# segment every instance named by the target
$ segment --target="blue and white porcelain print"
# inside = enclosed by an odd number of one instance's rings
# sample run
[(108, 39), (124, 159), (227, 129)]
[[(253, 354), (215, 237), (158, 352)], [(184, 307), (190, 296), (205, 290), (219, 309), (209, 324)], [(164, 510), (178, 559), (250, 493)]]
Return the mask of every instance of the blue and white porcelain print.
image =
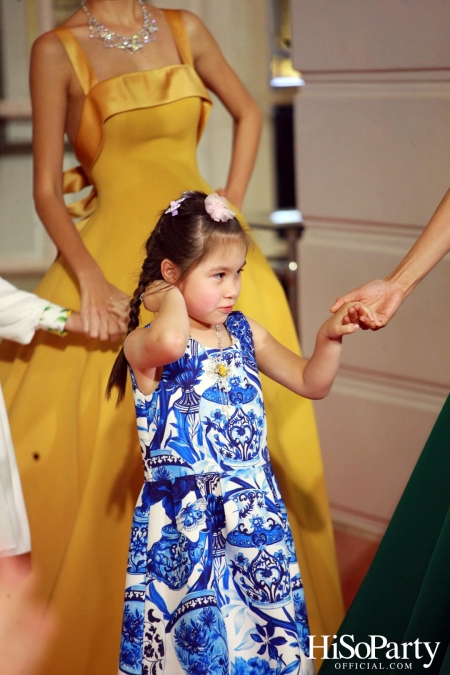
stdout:
[(206, 532), (199, 533), (199, 539), (195, 543), (189, 539), (173, 525), (165, 525), (162, 529), (162, 537), (149, 549), (147, 569), (152, 578), (161, 581), (171, 589), (175, 590), (184, 587), (190, 577), (195, 564), (199, 561), (204, 551), (206, 540)]
[(164, 368), (157, 389), (147, 397), (140, 392), (131, 373), (146, 482), (139, 498), (132, 527), (128, 565), (119, 673), (135, 675), (309, 675), (314, 672), (313, 661), (306, 659), (309, 631), (302, 583), (286, 512), (268, 457), (265, 412), (250, 326), (242, 313), (232, 312), (225, 323), (233, 344), (222, 351), (225, 378), (216, 370), (220, 350), (207, 349), (191, 338), (182, 358)]
[(174, 613), (172, 621), (168, 626), (168, 631), (171, 635), (176, 655), (185, 675), (204, 675), (215, 673), (219, 675), (229, 675), (229, 654), (226, 629), (224, 621), (217, 604), (215, 593), (208, 591), (200, 591), (187, 594)]
[(125, 599), (122, 630), (120, 657), (120, 672), (127, 673), (127, 675), (139, 675), (142, 671), (143, 625), (144, 602), (145, 596), (145, 586), (141, 585), (127, 587), (125, 594)]

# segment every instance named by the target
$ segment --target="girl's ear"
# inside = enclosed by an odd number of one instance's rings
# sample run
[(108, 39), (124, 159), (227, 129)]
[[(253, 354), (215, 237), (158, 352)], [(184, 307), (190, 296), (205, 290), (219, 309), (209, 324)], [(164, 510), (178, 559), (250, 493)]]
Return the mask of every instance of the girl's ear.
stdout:
[(161, 274), (163, 278), (167, 283), (171, 284), (175, 284), (179, 277), (179, 271), (178, 266), (168, 259), (164, 259), (161, 263)]

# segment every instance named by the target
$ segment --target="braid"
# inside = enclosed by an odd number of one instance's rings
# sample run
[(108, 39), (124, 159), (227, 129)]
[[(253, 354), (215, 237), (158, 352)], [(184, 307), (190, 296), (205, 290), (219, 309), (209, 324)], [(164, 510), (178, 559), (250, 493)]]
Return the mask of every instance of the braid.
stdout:
[[(127, 380), (128, 363), (124, 351), (124, 347), (122, 346), (113, 366), (107, 385), (106, 392), (107, 400), (111, 397), (113, 388), (117, 388), (118, 392), (116, 405), (118, 406), (122, 401), (125, 395)], [(139, 326), (140, 310), (141, 301), (140, 296), (146, 289), (148, 285), (148, 281), (144, 263), (143, 269), (140, 276), (139, 284), (134, 293), (130, 303), (129, 319), (127, 332), (125, 338), (134, 330)]]

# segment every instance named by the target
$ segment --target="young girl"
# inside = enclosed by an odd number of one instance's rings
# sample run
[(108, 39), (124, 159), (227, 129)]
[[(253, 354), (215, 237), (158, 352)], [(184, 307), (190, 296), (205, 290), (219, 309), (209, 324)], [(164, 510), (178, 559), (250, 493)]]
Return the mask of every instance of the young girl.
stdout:
[[(315, 670), (308, 656), (308, 627), (303, 588), (285, 508), (271, 467), (267, 448), (265, 415), (258, 370), (301, 395), (314, 399), (327, 395), (337, 372), (343, 335), (355, 332), (366, 310), (360, 306), (342, 308), (320, 328), (313, 357), (306, 361), (279, 344), (261, 325), (232, 309), (241, 291), (241, 277), (250, 240), (223, 197), (186, 191), (160, 218), (146, 245), (147, 256), (131, 303), (129, 333), (108, 382), (108, 394), (116, 387), (122, 400), (129, 362), (146, 480), (135, 511), (128, 562), (119, 673), (165, 673), (169, 675), (240, 675), (306, 673)], [(141, 303), (158, 316), (147, 328), (138, 328)], [(351, 317), (349, 325), (343, 325), (343, 316)]]

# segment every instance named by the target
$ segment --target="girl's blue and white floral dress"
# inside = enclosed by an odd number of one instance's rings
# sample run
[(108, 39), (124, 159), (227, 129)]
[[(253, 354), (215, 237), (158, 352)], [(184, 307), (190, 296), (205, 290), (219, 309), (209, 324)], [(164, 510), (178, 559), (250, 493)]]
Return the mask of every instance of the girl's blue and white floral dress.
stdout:
[(135, 510), (128, 561), (119, 673), (130, 675), (295, 675), (314, 672), (313, 661), (308, 659), (309, 631), (302, 583), (286, 512), (268, 456), (264, 406), (250, 327), (242, 312), (232, 312), (224, 323), (234, 343), (222, 351), (206, 348), (191, 337), (183, 358), (164, 367), (159, 387), (148, 397), (140, 392), (131, 373), (146, 480)]

